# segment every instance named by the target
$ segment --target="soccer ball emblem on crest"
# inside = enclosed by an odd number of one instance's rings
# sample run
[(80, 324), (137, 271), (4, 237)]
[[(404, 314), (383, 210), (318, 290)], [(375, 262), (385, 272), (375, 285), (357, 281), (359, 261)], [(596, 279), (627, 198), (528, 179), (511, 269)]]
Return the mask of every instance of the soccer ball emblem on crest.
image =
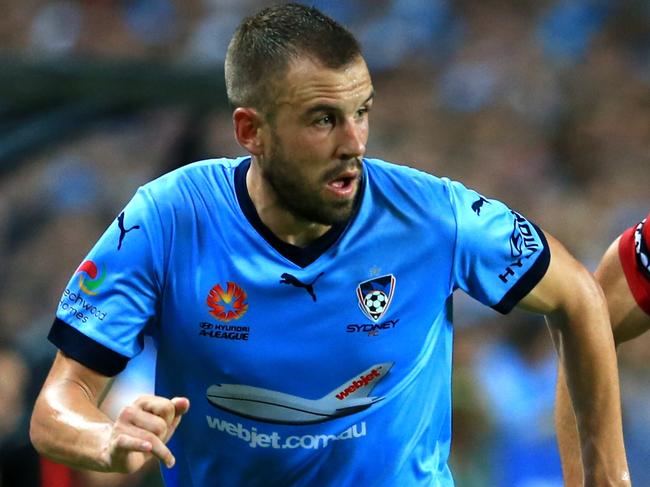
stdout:
[(374, 290), (367, 294), (364, 299), (364, 303), (366, 308), (371, 315), (378, 315), (382, 314), (386, 306), (388, 300), (387, 296), (383, 291), (379, 290)]
[(390, 305), (395, 287), (395, 279), (393, 274), (377, 277), (360, 283), (357, 287), (357, 294), (359, 307), (365, 316), (377, 323), (388, 309)]

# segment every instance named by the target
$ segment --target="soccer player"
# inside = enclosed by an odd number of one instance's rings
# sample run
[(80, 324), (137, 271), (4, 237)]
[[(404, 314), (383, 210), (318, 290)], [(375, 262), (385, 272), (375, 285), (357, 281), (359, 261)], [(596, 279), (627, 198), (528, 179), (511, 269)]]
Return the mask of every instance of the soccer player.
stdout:
[[(290, 4), (266, 9), (242, 22), (229, 45), (225, 66), (227, 93), (233, 108), (234, 136), (249, 156), (200, 162), (178, 169), (142, 187), (80, 265), (64, 291), (49, 338), (60, 349), (33, 411), (31, 439), (42, 454), (76, 467), (108, 471), (133, 472), (153, 455), (168, 468), (162, 471), (167, 486), (249, 486), (292, 485), (453, 486), (447, 462), (451, 439), (452, 293), (459, 288), (504, 314), (517, 305), (548, 315), (569, 378), (581, 424), (581, 442), (597, 447), (583, 456), (591, 486), (629, 485), (620, 479), (627, 470), (621, 424), (616, 356), (602, 293), (592, 277), (556, 240), (518, 213), (455, 182), (365, 156), (374, 93), (372, 81), (356, 40), (346, 29), (313, 8)], [(141, 348), (143, 334), (151, 334), (157, 345), (156, 395), (140, 397), (111, 421), (96, 409), (110, 381)]]
[[(604, 254), (596, 270), (595, 275), (605, 294), (616, 345), (637, 337), (650, 328), (650, 213), (644, 220), (623, 232), (609, 247)], [(565, 385), (560, 381), (558, 388), (558, 401), (556, 414), (558, 439), (565, 478), (568, 486), (582, 485), (583, 472), (579, 456), (576, 452), (580, 452), (580, 446), (578, 442), (575, 419)]]

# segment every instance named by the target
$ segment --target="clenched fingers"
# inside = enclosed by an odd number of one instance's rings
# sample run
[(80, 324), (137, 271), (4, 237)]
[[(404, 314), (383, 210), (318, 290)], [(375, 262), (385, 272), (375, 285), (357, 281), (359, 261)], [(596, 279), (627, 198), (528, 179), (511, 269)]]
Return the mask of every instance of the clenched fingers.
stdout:
[(165, 444), (173, 434), (182, 417), (189, 408), (189, 399), (181, 397), (175, 397), (171, 400), (163, 397), (148, 395), (142, 395), (133, 404), (124, 408), (118, 417), (115, 426), (115, 433), (126, 436), (117, 443), (124, 446), (134, 446), (134, 450), (152, 454), (169, 467), (173, 466), (175, 459)]
[(143, 410), (151, 413), (163, 419), (167, 425), (171, 425), (175, 417), (176, 408), (173, 402), (169, 399), (157, 396), (145, 395), (140, 397), (135, 401), (134, 406), (139, 407)]
[(162, 440), (165, 440), (171, 425), (163, 418), (157, 415), (134, 406), (126, 406), (121, 412), (117, 419), (118, 423), (128, 426), (134, 426), (154, 434)]
[(165, 442), (170, 439), (184, 414), (188, 411), (190, 403), (188, 399), (183, 397), (175, 397), (170, 400), (165, 398), (154, 396), (141, 396), (135, 404), (150, 413), (163, 419), (166, 424), (166, 432), (160, 436)]

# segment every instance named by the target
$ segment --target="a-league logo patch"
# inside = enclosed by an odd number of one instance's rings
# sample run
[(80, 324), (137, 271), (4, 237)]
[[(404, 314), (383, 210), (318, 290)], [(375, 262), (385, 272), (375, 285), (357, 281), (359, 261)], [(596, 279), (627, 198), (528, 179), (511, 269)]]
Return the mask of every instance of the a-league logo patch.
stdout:
[(210, 314), (220, 321), (227, 322), (241, 318), (248, 309), (247, 294), (240, 286), (228, 280), (225, 291), (220, 284), (213, 286), (205, 300), (210, 309)]
[(391, 302), (394, 292), (396, 279), (392, 274), (388, 274), (365, 281), (359, 284), (356, 289), (359, 306), (364, 315), (375, 322), (379, 321), (386, 312)]

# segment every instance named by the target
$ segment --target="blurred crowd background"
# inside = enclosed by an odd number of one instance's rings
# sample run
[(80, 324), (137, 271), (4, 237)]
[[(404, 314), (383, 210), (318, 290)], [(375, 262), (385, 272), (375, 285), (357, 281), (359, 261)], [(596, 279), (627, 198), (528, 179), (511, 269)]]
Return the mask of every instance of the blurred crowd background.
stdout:
[[(56, 350), (46, 339), (61, 292), (84, 255), (140, 185), (172, 169), (199, 159), (243, 154), (235, 142), (223, 87), (222, 65), (228, 40), (242, 17), (271, 2), (251, 0), (0, 0), (0, 349), (0, 487), (38, 485), (39, 460), (29, 445), (27, 431), (31, 407)], [(650, 206), (650, 2), (646, 0), (325, 0), (311, 2), (350, 28), (361, 40), (377, 92), (372, 115), (368, 154), (462, 181), (483, 194), (504, 201), (561, 240), (591, 270), (615, 235), (645, 217)], [(518, 311), (503, 317), (458, 294), (455, 305), (454, 438), (452, 460), (458, 487), (560, 487), (562, 482), (553, 426), (553, 410), (556, 358), (542, 317)], [(650, 485), (650, 337), (643, 337), (619, 348), (625, 425), (632, 476), (637, 485)], [(138, 391), (151, 390), (151, 365), (155, 354), (149, 346), (116, 383), (104, 406), (112, 415)], [(156, 468), (134, 475), (74, 474), (78, 486), (159, 486)]]

